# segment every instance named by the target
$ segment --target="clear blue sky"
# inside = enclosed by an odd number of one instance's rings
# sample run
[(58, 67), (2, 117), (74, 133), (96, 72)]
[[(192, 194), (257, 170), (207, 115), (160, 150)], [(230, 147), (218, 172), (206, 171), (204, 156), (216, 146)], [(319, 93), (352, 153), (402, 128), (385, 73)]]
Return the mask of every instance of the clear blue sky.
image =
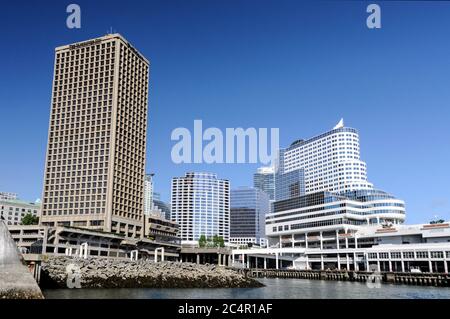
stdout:
[(365, 24), (367, 2), (352, 1), (337, 2), (195, 0), (191, 1), (74, 1), (82, 7), (82, 29), (70, 30), (65, 27), (67, 1), (40, 1), (3, 2), (0, 8), (1, 51), (0, 94), (0, 190), (18, 192), (22, 198), (33, 200), (41, 196), (42, 183), (49, 117), (54, 53), (56, 46), (104, 35), (110, 27), (123, 35), (151, 61), (147, 171), (156, 173), (155, 186), (165, 200), (169, 198), (170, 178), (191, 170), (217, 172), (220, 178), (229, 178), (233, 187), (251, 185), (253, 173), (258, 164), (176, 165), (171, 162), (171, 131), (177, 127), (193, 128), (193, 119), (202, 119), (205, 127), (280, 127), (280, 142), (283, 147), (298, 138), (307, 138), (331, 129), (342, 116), (347, 125), (359, 129), (362, 159), (367, 162), (369, 179), (376, 187), (390, 192), (407, 202), (408, 223), (427, 222), (435, 215), (450, 220), (450, 40), (450, 2), (377, 2), (382, 8), (382, 30), (368, 30)]

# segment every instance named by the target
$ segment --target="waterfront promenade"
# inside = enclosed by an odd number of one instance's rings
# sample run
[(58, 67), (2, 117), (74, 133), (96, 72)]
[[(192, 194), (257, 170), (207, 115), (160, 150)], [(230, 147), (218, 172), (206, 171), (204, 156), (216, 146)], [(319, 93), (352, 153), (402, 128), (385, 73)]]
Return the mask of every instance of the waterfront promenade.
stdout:
[(450, 275), (443, 273), (416, 273), (394, 272), (377, 272), (330, 270), (326, 271), (320, 270), (304, 270), (282, 269), (239, 269), (238, 271), (252, 278), (268, 278), (301, 279), (322, 280), (379, 283), (389, 283), (413, 285), (425, 286), (450, 287)]

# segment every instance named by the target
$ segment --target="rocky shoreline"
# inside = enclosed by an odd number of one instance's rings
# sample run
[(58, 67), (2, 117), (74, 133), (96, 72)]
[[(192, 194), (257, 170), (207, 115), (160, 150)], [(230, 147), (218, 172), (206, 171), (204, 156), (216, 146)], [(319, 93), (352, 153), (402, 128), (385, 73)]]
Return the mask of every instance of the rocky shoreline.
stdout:
[(67, 257), (49, 257), (42, 265), (40, 286), (47, 289), (54, 288), (69, 288), (68, 283), (71, 287), (82, 288), (249, 288), (265, 286), (255, 279), (247, 277), (233, 270), (215, 265), (199, 265), (191, 263), (163, 262), (156, 263), (146, 260), (133, 261), (95, 258), (82, 259)]

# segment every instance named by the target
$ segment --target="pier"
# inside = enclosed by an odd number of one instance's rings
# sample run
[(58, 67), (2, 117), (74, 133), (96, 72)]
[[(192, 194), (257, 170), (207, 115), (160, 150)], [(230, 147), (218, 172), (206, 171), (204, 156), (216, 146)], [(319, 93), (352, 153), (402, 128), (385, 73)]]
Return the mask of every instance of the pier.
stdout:
[(274, 278), (297, 279), (324, 280), (344, 281), (380, 283), (389, 283), (426, 286), (446, 287), (450, 287), (450, 275), (442, 273), (429, 273), (375, 272), (353, 271), (339, 271), (335, 270), (331, 271), (313, 270), (270, 269), (235, 269), (239, 272), (243, 273), (248, 276), (254, 278)]

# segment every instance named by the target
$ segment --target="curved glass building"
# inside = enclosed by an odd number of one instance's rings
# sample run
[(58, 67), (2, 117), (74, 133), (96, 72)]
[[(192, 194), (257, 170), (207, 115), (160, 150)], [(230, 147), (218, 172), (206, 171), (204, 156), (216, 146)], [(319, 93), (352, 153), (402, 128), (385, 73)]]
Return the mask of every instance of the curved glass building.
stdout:
[(403, 223), (405, 219), (405, 202), (383, 191), (374, 189), (372, 184), (367, 180), (367, 171), (366, 164), (360, 158), (359, 134), (355, 129), (345, 127), (342, 119), (331, 131), (327, 132), (306, 140), (298, 140), (291, 144), (288, 148), (280, 150), (275, 173), (275, 201), (272, 212), (266, 217), (266, 233), (269, 241), (269, 245), (281, 247), (307, 247), (312, 238), (317, 238), (317, 242), (311, 242), (310, 245), (323, 248), (324, 236), (332, 242), (331, 246), (335, 247), (339, 246), (337, 238), (342, 234), (349, 234), (357, 232), (361, 227), (373, 225), (390, 225)]

